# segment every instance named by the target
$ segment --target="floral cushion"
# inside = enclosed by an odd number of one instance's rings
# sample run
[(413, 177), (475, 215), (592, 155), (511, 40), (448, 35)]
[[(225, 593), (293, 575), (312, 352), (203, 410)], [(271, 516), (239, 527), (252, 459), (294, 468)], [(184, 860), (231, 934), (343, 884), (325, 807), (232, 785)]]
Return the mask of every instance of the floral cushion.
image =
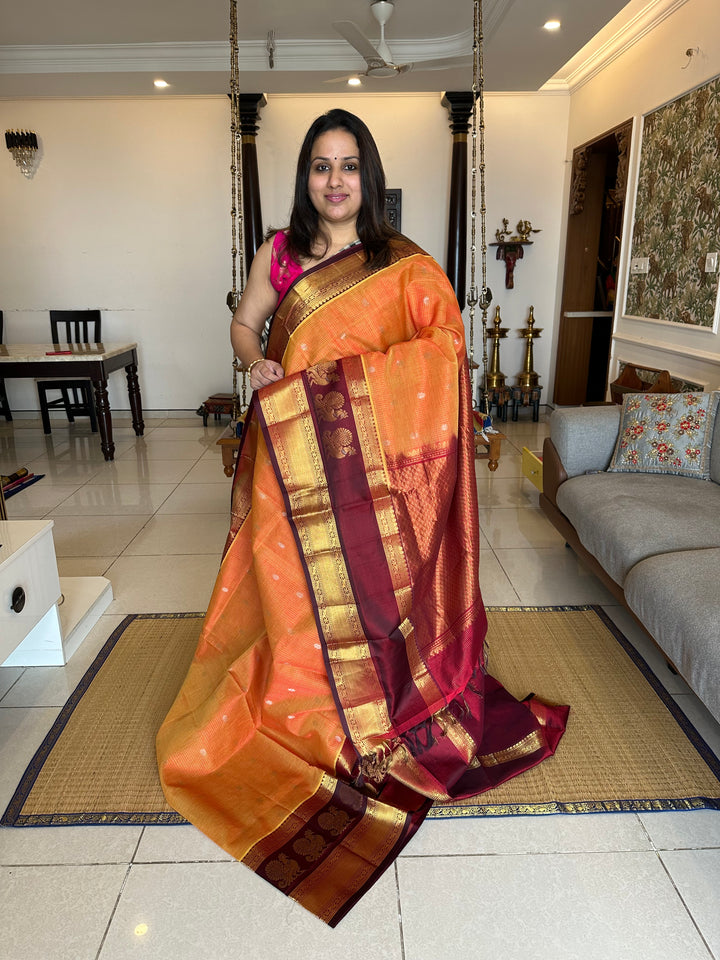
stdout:
[(710, 393), (648, 394), (625, 394), (618, 438), (608, 471), (617, 472), (666, 473), (709, 480), (711, 440), (720, 391)]

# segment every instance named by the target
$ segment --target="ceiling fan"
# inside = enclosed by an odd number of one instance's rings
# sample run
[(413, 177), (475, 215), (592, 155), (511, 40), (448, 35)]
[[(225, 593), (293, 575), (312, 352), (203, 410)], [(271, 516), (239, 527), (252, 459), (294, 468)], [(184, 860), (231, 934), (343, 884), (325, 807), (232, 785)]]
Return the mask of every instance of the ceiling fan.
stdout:
[(365, 76), (373, 78), (385, 78), (394, 77), (411, 70), (439, 70), (472, 64), (472, 56), (459, 56), (401, 64), (395, 63), (385, 37), (385, 26), (394, 11), (394, 0), (372, 0), (371, 10), (380, 27), (380, 41), (374, 45), (352, 21), (341, 21), (333, 22), (332, 26), (365, 60), (368, 68), (363, 72), (350, 74), (326, 82), (335, 82), (344, 81), (356, 76)]

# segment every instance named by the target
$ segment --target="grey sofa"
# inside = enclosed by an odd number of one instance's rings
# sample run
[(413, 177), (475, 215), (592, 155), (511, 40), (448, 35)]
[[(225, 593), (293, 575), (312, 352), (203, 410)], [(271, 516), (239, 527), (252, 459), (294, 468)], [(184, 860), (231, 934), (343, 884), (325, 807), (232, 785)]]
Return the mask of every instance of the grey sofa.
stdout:
[(672, 475), (605, 472), (612, 458), (620, 422), (620, 407), (608, 406), (556, 409), (550, 418), (550, 436), (545, 440), (543, 452), (543, 491), (540, 496), (541, 508), (580, 557), (620, 601), (628, 607), (716, 719), (720, 720), (720, 413), (716, 419), (712, 441), (709, 481)]

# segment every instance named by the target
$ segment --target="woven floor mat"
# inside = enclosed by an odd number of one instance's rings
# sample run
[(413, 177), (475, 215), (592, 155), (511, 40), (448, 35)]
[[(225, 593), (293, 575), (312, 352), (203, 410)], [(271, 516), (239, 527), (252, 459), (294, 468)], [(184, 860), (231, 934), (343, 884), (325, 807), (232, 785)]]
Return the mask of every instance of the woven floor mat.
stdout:
[[(720, 764), (638, 655), (598, 607), (591, 607), (489, 608), (489, 670), (520, 700), (532, 691), (547, 701), (571, 705), (568, 729), (555, 756), (499, 788), (462, 803), (434, 806), (431, 817), (683, 809), (720, 806)], [(154, 736), (180, 687), (196, 645), (203, 620), (201, 614), (140, 614), (127, 617), (114, 632), (74, 692), (33, 759), (0, 823), (17, 826), (92, 824), (156, 824), (184, 822), (167, 804), (160, 788), (155, 759)]]

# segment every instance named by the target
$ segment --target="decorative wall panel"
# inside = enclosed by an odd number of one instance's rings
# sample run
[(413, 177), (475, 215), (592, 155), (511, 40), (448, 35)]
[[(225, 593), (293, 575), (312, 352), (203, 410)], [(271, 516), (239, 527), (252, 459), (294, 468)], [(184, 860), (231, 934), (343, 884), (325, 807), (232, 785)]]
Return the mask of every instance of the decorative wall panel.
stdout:
[[(631, 261), (624, 314), (630, 316), (662, 320), (677, 324), (712, 329), (717, 322), (718, 272), (705, 272), (706, 254), (720, 251), (720, 81), (718, 77), (645, 116), (633, 225)], [(633, 273), (632, 262), (637, 258), (648, 258), (648, 273)]]

